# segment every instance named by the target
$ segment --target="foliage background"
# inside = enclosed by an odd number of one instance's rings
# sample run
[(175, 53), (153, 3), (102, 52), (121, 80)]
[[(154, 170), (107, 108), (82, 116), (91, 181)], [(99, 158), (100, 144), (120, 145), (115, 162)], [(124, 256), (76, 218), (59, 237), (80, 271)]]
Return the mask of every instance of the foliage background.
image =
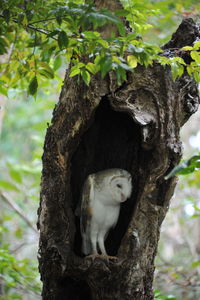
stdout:
[[(48, 41), (43, 47), (42, 53), (29, 45), (34, 37), (23, 31), (23, 28), (18, 29), (19, 40), (13, 44), (13, 30), (9, 31), (4, 22), (5, 32), (1, 33), (7, 37), (8, 53), (3, 52), (0, 58), (1, 65), (0, 70), (1, 74), (0, 99), (0, 128), (1, 134), (0, 153), (0, 199), (1, 203), (0, 218), (0, 299), (5, 300), (13, 299), (34, 300), (39, 300), (41, 288), (37, 267), (38, 234), (36, 230), (37, 210), (38, 206), (41, 168), (41, 158), (46, 128), (51, 119), (52, 109), (57, 101), (61, 88), (65, 70), (69, 62), (66, 51), (62, 47), (62, 40), (59, 48), (48, 57), (49, 50), (55, 41)], [(181, 176), (167, 217), (162, 227), (161, 240), (156, 262), (157, 267), (155, 279), (156, 299), (200, 300), (200, 189), (200, 172), (198, 171), (186, 177)], [(135, 7), (133, 18), (137, 34), (143, 35), (143, 41), (160, 46), (168, 40), (183, 18), (188, 16), (198, 19), (199, 1), (180, 0), (176, 1), (140, 1), (122, 0), (124, 4), (130, 6), (134, 3)], [(200, 132), (198, 126), (200, 119), (200, 114), (197, 113), (193, 120), (183, 128), (182, 133), (185, 149), (185, 158), (200, 152)], [(34, 77), (35, 57), (42, 63), (38, 79), (39, 87), (37, 97), (31, 96), (30, 85)], [(29, 73), (24, 72), (24, 77), (18, 77), (16, 70), (23, 65), (30, 67)], [(14, 56), (13, 46), (18, 50), (18, 57)], [(152, 9), (160, 12), (152, 14)], [(3, 0), (4, 4), (13, 2)], [(81, 4), (84, 1), (73, 1)], [(27, 22), (24, 17), (23, 22)], [(146, 21), (148, 17), (148, 25)]]

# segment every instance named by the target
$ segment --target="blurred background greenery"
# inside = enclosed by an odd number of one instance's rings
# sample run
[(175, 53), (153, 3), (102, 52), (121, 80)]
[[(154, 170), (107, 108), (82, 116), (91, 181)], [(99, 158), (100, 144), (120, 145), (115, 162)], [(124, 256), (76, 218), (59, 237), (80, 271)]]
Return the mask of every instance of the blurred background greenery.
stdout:
[[(173, 297), (167, 298), (158, 298), (161, 299), (192, 300), (200, 300), (200, 171), (197, 171), (189, 175), (180, 175), (175, 191), (175, 193), (171, 200), (171, 204), (167, 216), (162, 225), (158, 253), (156, 259), (156, 269), (154, 283), (155, 288), (159, 290), (161, 295), (173, 295)], [(183, 143), (183, 156), (188, 158), (195, 153), (200, 153), (200, 110), (195, 115), (193, 115), (186, 125), (184, 125), (181, 131), (181, 136)]]
[[(36, 227), (37, 217), (37, 210), (39, 203), (40, 181), (42, 165), (41, 160), (45, 135), (47, 124), (51, 122), (52, 111), (59, 97), (66, 67), (66, 58), (60, 54), (56, 67), (56, 76), (51, 82), (45, 81), (41, 83), (36, 99), (27, 95), (26, 90), (22, 88), (9, 90), (8, 97), (0, 95), (0, 170), (0, 199), (1, 203), (0, 222), (0, 299), (5, 300), (15, 299), (26, 300), (40, 300), (41, 287), (37, 264), (38, 234)], [(167, 217), (163, 223), (158, 254), (156, 260), (155, 285), (155, 299), (200, 300), (200, 171), (187, 176), (180, 176), (178, 184)], [(148, 6), (150, 4), (156, 9), (160, 9), (160, 14), (149, 18), (149, 23), (153, 26), (144, 34), (144, 39), (149, 42), (161, 45), (168, 40), (183, 18), (188, 16), (198, 19), (199, 15), (199, 1), (173, 1), (135, 1), (139, 4)], [(200, 114), (198, 111), (183, 128), (181, 133), (184, 147), (184, 158), (200, 152)]]
[(51, 122), (52, 111), (58, 99), (61, 88), (62, 80), (64, 76), (63, 72), (65, 63), (59, 72), (57, 79), (53, 81), (51, 85), (44, 87), (39, 93), (36, 100), (30, 97), (24, 92), (10, 89), (8, 97), (0, 96), (1, 112), (1, 142), (0, 146), (1, 150), (0, 165), (1, 170), (0, 175), (0, 196), (1, 200), (0, 221), (0, 271), (1, 275), (0, 279), (1, 299), (27, 299), (34, 300), (41, 299), (41, 285), (38, 271), (37, 254), (39, 234), (36, 227), (37, 215), (37, 211), (39, 203), (40, 181), (42, 168), (41, 161), (44, 140), (47, 124)]

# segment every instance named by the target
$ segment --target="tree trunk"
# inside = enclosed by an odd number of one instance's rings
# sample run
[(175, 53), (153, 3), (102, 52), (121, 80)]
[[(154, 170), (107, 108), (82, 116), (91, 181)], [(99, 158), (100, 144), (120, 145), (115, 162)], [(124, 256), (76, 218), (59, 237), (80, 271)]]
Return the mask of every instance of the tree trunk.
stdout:
[[(43, 168), (41, 188), (41, 199), (39, 211), (39, 223), (40, 233), (39, 258), (41, 278), (43, 282), (43, 300), (49, 300), (87, 300), (107, 300), (112, 299), (135, 300), (148, 300), (153, 299), (153, 291), (152, 286), (154, 270), (154, 258), (156, 254), (160, 228), (169, 206), (169, 202), (174, 190), (176, 178), (165, 180), (165, 176), (179, 161), (181, 157), (181, 144), (179, 136), (180, 127), (184, 124), (191, 114), (197, 110), (199, 101), (197, 87), (193, 80), (185, 74), (179, 80), (173, 81), (170, 68), (164, 68), (155, 62), (151, 67), (145, 68), (139, 65), (133, 73), (127, 73), (127, 80), (121, 86), (117, 86), (115, 74), (111, 72), (104, 80), (98, 76), (93, 77), (89, 88), (82, 82), (78, 83), (76, 78), (70, 78), (66, 75), (59, 102), (54, 111), (52, 123), (48, 128), (45, 141), (43, 160)], [(74, 214), (79, 201), (82, 186), (84, 181), (89, 174), (109, 168), (124, 168), (132, 174), (133, 182), (133, 190), (131, 198), (122, 204), (119, 220), (115, 229), (110, 232), (106, 242), (106, 248), (109, 254), (117, 256), (117, 261), (107, 261), (100, 257), (93, 260), (89, 257), (84, 257), (81, 252), (81, 238), (79, 226), (79, 218)], [(191, 19), (183, 21), (169, 44), (169, 48), (179, 48), (189, 43), (191, 45), (200, 34), (198, 28)], [(164, 55), (172, 52), (166, 45)], [(185, 40), (181, 41), (183, 31)]]

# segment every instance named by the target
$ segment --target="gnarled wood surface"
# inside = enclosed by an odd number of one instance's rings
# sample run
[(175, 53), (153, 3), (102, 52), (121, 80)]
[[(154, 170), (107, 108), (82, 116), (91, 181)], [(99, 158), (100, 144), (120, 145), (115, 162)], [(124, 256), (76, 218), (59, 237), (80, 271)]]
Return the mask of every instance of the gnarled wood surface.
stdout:
[[(89, 87), (77, 82), (77, 78), (70, 78), (66, 75), (59, 102), (53, 113), (52, 125), (48, 128), (45, 141), (43, 160), (43, 168), (41, 188), (41, 199), (39, 211), (40, 245), (39, 254), (40, 271), (43, 284), (43, 299), (48, 300), (76, 299), (99, 300), (119, 299), (128, 300), (148, 300), (153, 299), (152, 285), (154, 269), (154, 258), (156, 253), (160, 227), (167, 212), (176, 182), (176, 177), (166, 181), (164, 177), (179, 161), (181, 157), (181, 144), (179, 136), (180, 128), (193, 112), (197, 110), (199, 101), (197, 87), (193, 80), (186, 75), (174, 82), (169, 69), (155, 63), (152, 67), (145, 68), (140, 66), (133, 73), (129, 73), (127, 81), (120, 86), (116, 84), (115, 74), (111, 73), (104, 80), (97, 76), (93, 78)], [(83, 183), (88, 174), (101, 170), (114, 167), (126, 169), (133, 175), (133, 192), (131, 198), (122, 205), (119, 221), (115, 229), (109, 234), (106, 244), (109, 255), (117, 255), (118, 261), (107, 261), (102, 258), (93, 259), (84, 257), (81, 253), (81, 239), (79, 227), (79, 220), (74, 213), (78, 204)], [(184, 37), (191, 33), (188, 26), (199, 34), (198, 26), (191, 20), (184, 20)], [(178, 30), (169, 44), (172, 48), (179, 47), (179, 35)], [(196, 33), (191, 44), (198, 37)]]

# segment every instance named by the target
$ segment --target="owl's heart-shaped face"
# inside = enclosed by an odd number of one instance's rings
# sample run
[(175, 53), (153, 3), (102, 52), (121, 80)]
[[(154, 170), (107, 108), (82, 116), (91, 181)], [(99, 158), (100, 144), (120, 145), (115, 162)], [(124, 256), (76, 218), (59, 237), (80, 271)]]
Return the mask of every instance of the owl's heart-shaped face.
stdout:
[(123, 202), (127, 200), (130, 197), (132, 189), (131, 177), (127, 176), (127, 177), (118, 176), (111, 179), (111, 180), (110, 184), (112, 192), (113, 198), (118, 202)]

